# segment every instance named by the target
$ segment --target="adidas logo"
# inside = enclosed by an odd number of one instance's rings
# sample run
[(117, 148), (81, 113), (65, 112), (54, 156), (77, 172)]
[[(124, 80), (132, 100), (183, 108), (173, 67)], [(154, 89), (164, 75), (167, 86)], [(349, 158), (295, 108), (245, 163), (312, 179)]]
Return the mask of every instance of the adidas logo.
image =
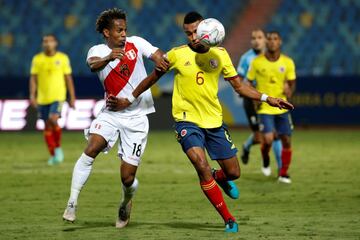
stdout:
[(191, 65), (190, 61), (186, 61), (184, 65), (185, 66), (190, 66)]

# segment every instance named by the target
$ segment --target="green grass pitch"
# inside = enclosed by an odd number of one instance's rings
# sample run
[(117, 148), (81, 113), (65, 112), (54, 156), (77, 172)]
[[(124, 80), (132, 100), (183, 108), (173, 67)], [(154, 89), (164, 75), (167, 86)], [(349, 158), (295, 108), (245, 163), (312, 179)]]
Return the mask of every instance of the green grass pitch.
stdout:
[[(140, 182), (139, 190), (134, 200), (133, 209), (129, 226), (121, 230), (115, 229), (114, 224), (121, 193), (119, 170), (119, 162), (114, 148), (108, 155), (100, 155), (95, 162), (92, 174), (80, 196), (76, 222), (74, 224), (62, 222), (62, 215), (69, 193), (71, 175), (74, 164), (86, 144), (81, 132), (65, 132), (63, 138), (63, 148), (65, 152), (65, 162), (58, 166), (48, 167), (46, 163), (48, 157), (41, 132), (25, 133), (0, 133), (0, 239), (120, 239), (360, 239), (360, 130), (299, 130), (294, 132), (293, 143), (293, 162), (290, 172), (294, 184), (286, 185), (277, 183), (275, 174), (266, 179), (260, 172), (260, 155), (258, 146), (253, 148), (249, 164), (242, 167), (242, 176), (236, 182), (241, 192), (240, 200), (233, 200), (225, 196), (225, 201), (239, 223), (239, 234), (224, 234), (223, 222), (201, 191), (194, 169), (175, 140), (173, 131), (151, 131), (145, 153), (137, 175)], [(250, 132), (246, 130), (231, 130), (234, 143), (239, 147)], [(276, 163), (272, 157), (271, 165), (274, 173)]]

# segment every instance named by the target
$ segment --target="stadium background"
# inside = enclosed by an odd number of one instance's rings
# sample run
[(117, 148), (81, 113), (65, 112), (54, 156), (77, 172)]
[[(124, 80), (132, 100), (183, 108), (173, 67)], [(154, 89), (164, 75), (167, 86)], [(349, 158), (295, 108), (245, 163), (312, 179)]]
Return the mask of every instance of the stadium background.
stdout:
[[(174, 1), (156, 0), (90, 1), (36, 0), (32, 1), (14, 0), (0, 0), (0, 74), (2, 85), (0, 89), (0, 129), (7, 130), (33, 129), (42, 127), (41, 122), (36, 122), (36, 112), (27, 106), (29, 70), (32, 56), (41, 50), (41, 36), (46, 33), (53, 33), (59, 38), (59, 50), (68, 54), (71, 60), (78, 101), (76, 111), (64, 107), (61, 125), (68, 129), (82, 129), (88, 126), (102, 102), (94, 101), (102, 98), (102, 88), (95, 74), (91, 73), (85, 63), (86, 53), (91, 46), (103, 42), (102, 38), (95, 30), (95, 19), (102, 10), (116, 6), (127, 10), (128, 20), (128, 35), (139, 35), (164, 50), (187, 43), (181, 27), (182, 20), (185, 13), (194, 9), (200, 12), (206, 17), (213, 17), (218, 19), (225, 25), (227, 34), (224, 45), (228, 50), (236, 67), (240, 56), (250, 47), (249, 42), (251, 30), (258, 27), (268, 30), (278, 30), (283, 36), (283, 52), (293, 58), (297, 67), (298, 80), (296, 93), (292, 100), (296, 107), (293, 116), (296, 125), (359, 125), (360, 118), (360, 0), (319, 0), (315, 1), (305, 0), (288, 1), (274, 0), (270, 1), (258, 0), (247, 1), (231, 0), (222, 1), (216, 0), (198, 1), (194, 0)], [(153, 128), (170, 128), (172, 124), (170, 100), (172, 85), (172, 77), (169, 73), (153, 89), (158, 113), (151, 116)], [(233, 127), (247, 124), (242, 107), (242, 99), (237, 96), (227, 82), (221, 81), (219, 95), (223, 106), (225, 122)], [(151, 71), (152, 63), (147, 62), (147, 70)]]

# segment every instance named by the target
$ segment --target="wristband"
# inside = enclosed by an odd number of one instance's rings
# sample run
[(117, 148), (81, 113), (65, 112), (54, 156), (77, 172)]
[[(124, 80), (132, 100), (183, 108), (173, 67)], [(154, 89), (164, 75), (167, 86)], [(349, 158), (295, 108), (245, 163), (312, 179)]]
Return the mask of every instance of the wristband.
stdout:
[(266, 102), (268, 97), (269, 96), (264, 93), (263, 92), (260, 99), (262, 102)]
[(130, 103), (133, 103), (136, 99), (132, 94), (132, 92), (127, 98)]

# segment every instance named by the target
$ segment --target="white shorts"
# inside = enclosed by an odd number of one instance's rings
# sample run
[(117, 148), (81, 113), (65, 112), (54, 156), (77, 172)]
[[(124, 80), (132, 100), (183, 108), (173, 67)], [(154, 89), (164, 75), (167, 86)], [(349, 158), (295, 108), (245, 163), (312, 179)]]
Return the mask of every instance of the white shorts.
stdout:
[(140, 164), (140, 159), (144, 151), (146, 146), (149, 127), (148, 119), (146, 115), (138, 117), (130, 118), (120, 118), (111, 114), (104, 112), (100, 112), (97, 118), (93, 120), (89, 129), (85, 129), (84, 131), (86, 139), (88, 139), (89, 134), (96, 134), (100, 135), (107, 141), (108, 145), (103, 151), (105, 153), (111, 149), (115, 144), (119, 137), (118, 153), (119, 157), (124, 161), (132, 165), (137, 166)]

